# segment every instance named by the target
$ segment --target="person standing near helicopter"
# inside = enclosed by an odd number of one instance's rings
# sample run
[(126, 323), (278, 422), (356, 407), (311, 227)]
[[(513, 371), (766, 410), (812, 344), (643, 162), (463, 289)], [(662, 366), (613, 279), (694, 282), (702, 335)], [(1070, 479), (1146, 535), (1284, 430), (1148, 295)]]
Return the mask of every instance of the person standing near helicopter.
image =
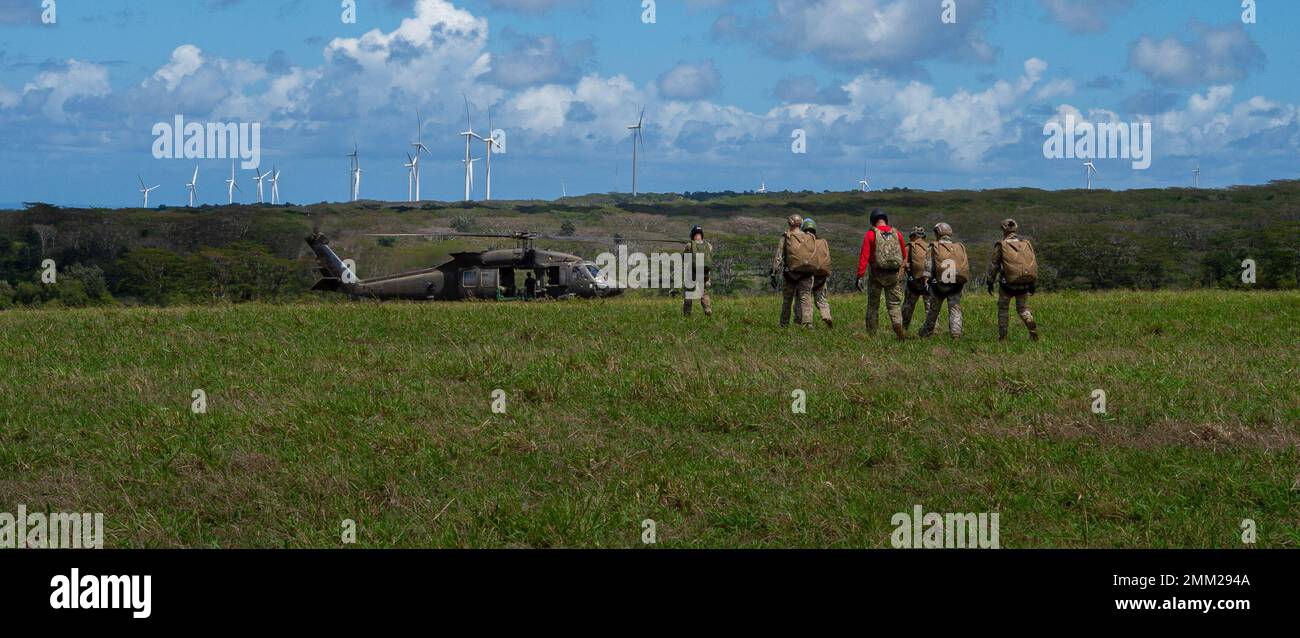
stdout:
[[(711, 265), (713, 253), (713, 246), (704, 240), (702, 226), (694, 225), (690, 232), (690, 240), (683, 249), (685, 269), (694, 269), (696, 262), (695, 255), (699, 254), (703, 256), (703, 273), (692, 273), (692, 280), (698, 286), (703, 287), (699, 298), (706, 317), (712, 317), (712, 306), (709, 294), (709, 288), (711, 284)], [(684, 294), (683, 311), (684, 316), (689, 317), (692, 311), (692, 299), (690, 294)]]

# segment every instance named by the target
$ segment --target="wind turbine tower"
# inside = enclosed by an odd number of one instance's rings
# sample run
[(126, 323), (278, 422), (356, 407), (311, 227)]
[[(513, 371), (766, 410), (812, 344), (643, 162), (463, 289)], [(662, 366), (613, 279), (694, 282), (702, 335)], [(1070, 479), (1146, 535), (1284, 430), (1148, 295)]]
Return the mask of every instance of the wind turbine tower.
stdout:
[(464, 201), (470, 201), (472, 193), (473, 181), (473, 163), (478, 160), (471, 157), (471, 143), (473, 139), (483, 139), (474, 132), (472, 128), (472, 123), (467, 96), (463, 96), (464, 100), (467, 118), (467, 130), (461, 133), (465, 140), (465, 157), (463, 161), (465, 168), (464, 186), (465, 185)]
[(632, 179), (632, 196), (636, 197), (638, 190), (638, 145), (643, 143), (643, 139), (642, 134), (644, 118), (644, 108), (643, 106), (638, 121), (635, 125), (628, 125), (627, 128), (633, 132), (633, 156)]
[(148, 208), (149, 193), (160, 186), (146, 187), (142, 177), (138, 176), (140, 183), (140, 191), (143, 195), (143, 207)]
[[(414, 198), (412, 201), (416, 202), (421, 201), (420, 188), (420, 172), (419, 163), (421, 151), (432, 156), (432, 154), (422, 142), (422, 118), (418, 109), (416, 110), (417, 120), (417, 142), (411, 144), (414, 150), (414, 157), (410, 159), (410, 176), (407, 181), (413, 181), (414, 185)], [(411, 199), (410, 194), (411, 187), (408, 184), (408, 199)]]
[(226, 180), (228, 187), (228, 204), (233, 204), (233, 194), (235, 190), (240, 190), (241, 194), (243, 190), (239, 188), (235, 179), (235, 170), (234, 161), (232, 158), (231, 169), (231, 173), (230, 178)]
[(196, 190), (198, 166), (196, 166), (193, 176), (189, 183), (185, 184), (188, 190), (189, 207), (193, 208), (196, 194)]
[(256, 183), (258, 202), (260, 204), (264, 203), (264, 196), (263, 181), (267, 176), (271, 174), (271, 170), (260, 174), (255, 170), (253, 179)]
[(1086, 170), (1087, 182), (1087, 189), (1091, 191), (1091, 178), (1093, 174), (1099, 174), (1092, 161), (1089, 161), (1084, 164)]

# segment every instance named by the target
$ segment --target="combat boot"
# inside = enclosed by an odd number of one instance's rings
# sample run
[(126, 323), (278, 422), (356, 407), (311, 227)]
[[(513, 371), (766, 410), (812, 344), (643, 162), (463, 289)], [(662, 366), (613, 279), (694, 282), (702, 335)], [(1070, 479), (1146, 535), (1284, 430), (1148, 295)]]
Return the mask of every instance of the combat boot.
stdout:
[(900, 324), (894, 324), (893, 327), (894, 332), (899, 340), (906, 340), (907, 336), (906, 329)]
[(828, 318), (827, 318), (823, 320), (825, 324), (828, 329), (833, 329), (833, 323), (832, 319)]
[(1033, 341), (1037, 341), (1039, 337), (1038, 334), (1036, 322), (1031, 321), (1027, 323), (1027, 327), (1029, 331), (1030, 339)]

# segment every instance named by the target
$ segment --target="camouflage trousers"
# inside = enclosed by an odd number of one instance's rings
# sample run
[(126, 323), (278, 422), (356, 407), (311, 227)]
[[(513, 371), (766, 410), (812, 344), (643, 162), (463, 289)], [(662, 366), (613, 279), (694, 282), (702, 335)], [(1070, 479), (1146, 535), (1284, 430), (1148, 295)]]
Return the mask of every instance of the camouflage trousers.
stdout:
[(916, 304), (918, 300), (923, 300), (924, 311), (922, 315), (927, 317), (932, 303), (932, 297), (923, 292), (919, 293), (916, 292), (909, 286), (904, 285), (905, 294), (902, 306), (902, 323), (905, 329), (909, 328)]
[(1004, 338), (1008, 335), (1009, 313), (1010, 300), (1014, 298), (1018, 314), (1028, 329), (1032, 338), (1037, 339), (1037, 326), (1029, 306), (1029, 293), (1012, 294), (999, 285), (998, 312), (999, 337)]
[[(826, 287), (828, 281), (828, 277), (814, 277), (812, 292), (814, 303), (821, 319), (828, 324), (832, 321), (831, 312)], [(809, 318), (810, 323), (812, 318)]]
[(937, 322), (945, 301), (948, 305), (949, 330), (951, 337), (958, 338), (962, 336), (963, 328), (963, 316), (960, 304), (962, 293), (960, 289), (943, 298), (933, 295), (927, 297), (925, 321), (919, 333), (921, 337), (931, 336), (935, 331)]
[[(699, 299), (701, 305), (706, 316), (712, 316), (712, 308), (711, 299), (709, 295), (709, 289), (711, 286), (711, 278), (706, 274), (703, 283), (703, 290), (702, 295)], [(693, 300), (688, 294), (684, 294), (683, 309), (684, 316), (690, 316), (692, 311)], [(687, 291), (682, 292), (687, 293)]]
[(887, 280), (883, 283), (878, 281), (876, 277), (868, 276), (867, 305), (865, 323), (868, 333), (877, 330), (880, 299), (884, 296), (891, 324), (901, 326), (903, 322), (902, 314), (903, 292), (904, 284), (900, 277), (896, 277), (891, 285)]
[(794, 307), (794, 315), (796, 324), (806, 327), (811, 327), (812, 323), (813, 289), (814, 279), (813, 275), (786, 273), (784, 277), (784, 284), (780, 326), (789, 326), (792, 303)]

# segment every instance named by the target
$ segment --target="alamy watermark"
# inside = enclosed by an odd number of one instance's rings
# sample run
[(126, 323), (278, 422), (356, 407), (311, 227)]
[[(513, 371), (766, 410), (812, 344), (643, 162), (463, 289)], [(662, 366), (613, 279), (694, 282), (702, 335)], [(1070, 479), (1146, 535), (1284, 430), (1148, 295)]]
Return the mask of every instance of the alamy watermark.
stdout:
[(596, 258), (595, 263), (599, 271), (597, 281), (605, 281), (612, 288), (649, 289), (682, 289), (686, 298), (694, 300), (702, 298), (704, 291), (705, 254), (692, 252), (694, 258), (688, 262), (683, 253), (651, 253), (629, 252), (625, 245), (619, 245), (617, 255), (606, 252)]
[(914, 506), (912, 514), (901, 512), (893, 515), (890, 523), (896, 527), (891, 536), (891, 543), (894, 548), (966, 548), (999, 549), (999, 513), (948, 513), (924, 512), (920, 504)]
[(28, 512), (25, 505), (19, 503), (16, 513), (0, 512), (0, 549), (103, 549), (103, 513), (62, 513)]
[(243, 169), (254, 169), (260, 166), (261, 151), (260, 144), (260, 123), (209, 123), (185, 122), (184, 116), (177, 114), (172, 123), (160, 122), (153, 125), (152, 133), (155, 138), (152, 149), (153, 157), (157, 159), (239, 159)]
[(1132, 159), (1132, 169), (1143, 170), (1151, 166), (1151, 122), (1078, 122), (1072, 113), (1065, 116), (1065, 122), (1051, 121), (1044, 126), (1043, 133), (1047, 137), (1043, 145), (1043, 156), (1049, 159)]

